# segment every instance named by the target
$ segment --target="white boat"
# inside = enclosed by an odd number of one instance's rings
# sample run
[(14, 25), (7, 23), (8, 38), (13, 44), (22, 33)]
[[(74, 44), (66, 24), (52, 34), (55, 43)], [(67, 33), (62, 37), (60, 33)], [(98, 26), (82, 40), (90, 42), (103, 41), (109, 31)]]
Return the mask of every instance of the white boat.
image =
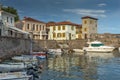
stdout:
[(49, 49), (50, 52), (54, 52), (57, 53), (55, 52), (60, 53), (62, 52), (61, 49)]
[(112, 52), (115, 48), (116, 47), (106, 46), (101, 42), (99, 41), (95, 41), (87, 43), (90, 45), (87, 47), (85, 47), (84, 46), (83, 51), (88, 52)]
[(74, 49), (72, 50), (78, 53), (83, 53), (83, 50), (81, 49)]
[[(15, 71), (22, 70), (28, 67), (28, 64), (22, 63), (23, 62), (18, 63), (14, 63), (10, 62), (8, 63), (4, 63), (0, 64), (0, 69), (1, 73), (3, 71)], [(29, 66), (30, 66), (30, 65), (29, 64)]]
[(29, 55), (23, 55), (21, 56), (16, 56), (12, 57), (12, 60), (19, 61), (27, 62), (32, 61), (37, 61), (37, 58), (35, 56)]
[(61, 55), (62, 54), (62, 50), (60, 49), (49, 49), (49, 53), (56, 55)]
[(27, 75), (26, 72), (11, 72), (7, 73), (0, 73), (0, 80), (31, 80), (32, 79), (32, 75)]

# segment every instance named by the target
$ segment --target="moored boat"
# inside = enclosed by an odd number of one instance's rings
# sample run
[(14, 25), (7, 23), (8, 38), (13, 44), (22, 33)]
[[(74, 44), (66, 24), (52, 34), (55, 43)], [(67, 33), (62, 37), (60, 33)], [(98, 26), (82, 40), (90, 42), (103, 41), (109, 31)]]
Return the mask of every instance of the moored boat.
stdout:
[(116, 47), (109, 46), (105, 46), (102, 42), (98, 41), (95, 41), (87, 43), (90, 45), (88, 47), (84, 47), (83, 50), (83, 51), (88, 52), (112, 52), (115, 48)]
[(12, 60), (19, 61), (27, 62), (32, 61), (37, 61), (37, 58), (35, 56), (29, 55), (22, 55), (20, 56), (16, 56), (12, 57)]
[(8, 73), (0, 73), (0, 80), (32, 80), (32, 75), (28, 75), (24, 72), (10, 72)]
[(40, 59), (45, 59), (47, 56), (46, 52), (33, 52), (32, 55), (35, 56)]
[[(1, 72), (8, 71), (19, 71), (24, 69), (28, 67), (28, 64), (22, 63), (23, 62), (17, 63), (10, 62), (8, 63), (4, 63), (0, 64), (0, 70)], [(29, 66), (30, 66), (30, 65), (29, 64)]]

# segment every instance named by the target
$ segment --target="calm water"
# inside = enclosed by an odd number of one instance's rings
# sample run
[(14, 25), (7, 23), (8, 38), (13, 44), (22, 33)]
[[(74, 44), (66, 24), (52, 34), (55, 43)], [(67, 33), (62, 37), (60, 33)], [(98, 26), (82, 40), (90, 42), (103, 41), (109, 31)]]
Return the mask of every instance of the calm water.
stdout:
[(49, 59), (45, 61), (41, 61), (42, 66), (44, 66), (43, 71), (41, 75), (41, 80), (120, 80), (120, 57), (119, 57), (112, 53), (87, 53), (87, 55), (73, 55), (75, 54), (61, 56), (57, 56), (53, 58), (49, 58)]

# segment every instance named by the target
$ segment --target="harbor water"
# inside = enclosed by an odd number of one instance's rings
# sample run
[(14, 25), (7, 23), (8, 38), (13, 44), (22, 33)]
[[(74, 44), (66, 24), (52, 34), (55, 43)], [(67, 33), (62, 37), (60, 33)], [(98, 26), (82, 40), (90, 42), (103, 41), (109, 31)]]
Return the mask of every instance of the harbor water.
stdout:
[(60, 56), (60, 55), (53, 57), (49, 58), (46, 60), (41, 60), (40, 62), (41, 66), (43, 66), (41, 75), (41, 79), (39, 80), (120, 80), (120, 60), (119, 53), (88, 53), (84, 55), (68, 54), (64, 55)]

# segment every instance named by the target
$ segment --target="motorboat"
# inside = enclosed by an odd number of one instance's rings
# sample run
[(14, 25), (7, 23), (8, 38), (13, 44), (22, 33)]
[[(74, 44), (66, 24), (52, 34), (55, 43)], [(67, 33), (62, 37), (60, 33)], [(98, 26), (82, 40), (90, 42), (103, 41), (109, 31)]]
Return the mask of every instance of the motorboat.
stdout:
[(98, 41), (94, 41), (92, 42), (88, 42), (88, 47), (83, 47), (83, 51), (86, 52), (112, 52), (115, 48), (116, 47), (109, 46), (105, 46), (102, 42)]
[(0, 80), (32, 80), (32, 75), (27, 75), (26, 72), (9, 72), (7, 73), (0, 73)]

